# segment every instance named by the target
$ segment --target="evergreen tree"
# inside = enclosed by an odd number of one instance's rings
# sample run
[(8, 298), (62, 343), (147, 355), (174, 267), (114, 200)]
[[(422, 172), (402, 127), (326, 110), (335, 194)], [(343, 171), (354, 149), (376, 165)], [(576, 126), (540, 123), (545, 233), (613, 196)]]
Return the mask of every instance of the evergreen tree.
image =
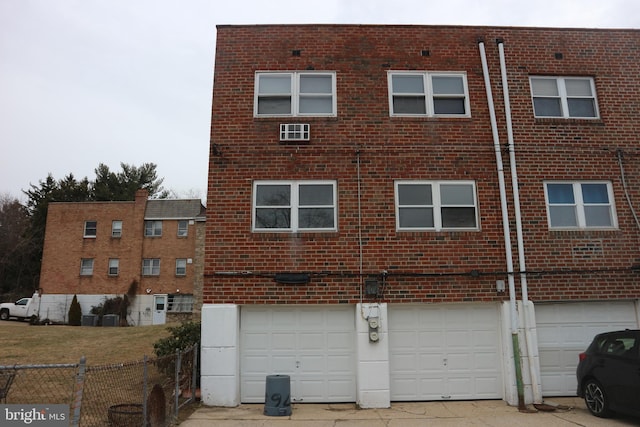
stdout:
[(82, 319), (82, 311), (76, 295), (74, 295), (68, 313), (68, 324), (72, 326), (80, 326)]

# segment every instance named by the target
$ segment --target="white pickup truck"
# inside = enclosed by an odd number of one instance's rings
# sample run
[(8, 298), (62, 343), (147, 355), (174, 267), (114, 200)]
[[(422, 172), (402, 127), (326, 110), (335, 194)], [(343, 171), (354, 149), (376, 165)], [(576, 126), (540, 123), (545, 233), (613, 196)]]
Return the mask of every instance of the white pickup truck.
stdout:
[(22, 298), (14, 303), (0, 303), (0, 320), (8, 320), (11, 318), (28, 319), (33, 315), (37, 315), (39, 300), (39, 295), (36, 291), (31, 298)]

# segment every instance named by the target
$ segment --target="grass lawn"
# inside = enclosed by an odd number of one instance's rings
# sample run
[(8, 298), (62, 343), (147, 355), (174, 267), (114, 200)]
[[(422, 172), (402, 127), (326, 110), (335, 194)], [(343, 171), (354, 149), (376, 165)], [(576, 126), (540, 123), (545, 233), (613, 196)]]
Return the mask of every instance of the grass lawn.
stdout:
[(0, 321), (0, 365), (49, 364), (67, 364), (78, 363), (81, 357), (85, 355), (88, 366), (112, 364), (142, 360), (144, 356), (154, 357), (153, 344), (158, 340), (170, 335), (166, 325), (126, 327), (38, 326), (30, 325), (26, 322), (12, 321)]

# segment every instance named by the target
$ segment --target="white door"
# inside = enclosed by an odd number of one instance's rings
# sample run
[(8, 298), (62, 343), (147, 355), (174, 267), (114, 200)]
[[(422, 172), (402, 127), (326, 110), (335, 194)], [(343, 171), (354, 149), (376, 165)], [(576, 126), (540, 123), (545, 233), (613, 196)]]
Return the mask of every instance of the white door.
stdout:
[(496, 304), (476, 305), (429, 305), (425, 306), (389, 305), (389, 334), (391, 389), (391, 401), (490, 399), (503, 398), (503, 390), (499, 308)]
[(535, 311), (541, 376), (542, 392), (543, 396), (575, 396), (577, 387), (576, 372), (579, 354), (586, 350), (595, 335), (601, 332), (638, 327), (634, 305), (633, 301), (614, 301), (612, 302), (584, 302), (536, 304)]
[(356, 384), (355, 340), (354, 306), (302, 306), (284, 307), (262, 306), (242, 306), (241, 311), (240, 341), (241, 365), (241, 402), (246, 403), (264, 403), (266, 375), (290, 375), (291, 402), (355, 402)]
[(154, 295), (154, 306), (153, 311), (152, 324), (156, 325), (159, 324), (166, 324), (167, 299), (167, 295)]

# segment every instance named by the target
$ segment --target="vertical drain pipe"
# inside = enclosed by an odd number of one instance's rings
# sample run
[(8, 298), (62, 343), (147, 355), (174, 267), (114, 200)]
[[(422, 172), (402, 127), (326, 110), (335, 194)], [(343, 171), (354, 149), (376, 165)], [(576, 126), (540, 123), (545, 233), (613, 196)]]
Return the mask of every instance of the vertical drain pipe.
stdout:
[(483, 40), (478, 40), (488, 104), (496, 159), (500, 194), (502, 218), (508, 279), (510, 302), (510, 312), (512, 343), (517, 390), (518, 402), (518, 409), (525, 409), (524, 396), (524, 388), (522, 378), (521, 362), (518, 332), (518, 319), (516, 307), (516, 296), (511, 243), (504, 172), (495, 111), (484, 44)]
[(534, 402), (537, 403), (542, 403), (542, 396), (538, 380), (539, 380), (536, 368), (534, 364), (533, 339), (531, 335), (531, 323), (529, 318), (527, 281), (524, 244), (520, 206), (519, 189), (515, 153), (515, 149), (511, 116), (510, 101), (507, 76), (504, 43), (503, 39), (498, 39), (497, 42), (499, 53), (507, 130), (509, 159), (512, 182), (512, 188), (513, 194), (519, 264), (522, 300), (523, 304), (523, 325), (527, 350), (528, 363)]

